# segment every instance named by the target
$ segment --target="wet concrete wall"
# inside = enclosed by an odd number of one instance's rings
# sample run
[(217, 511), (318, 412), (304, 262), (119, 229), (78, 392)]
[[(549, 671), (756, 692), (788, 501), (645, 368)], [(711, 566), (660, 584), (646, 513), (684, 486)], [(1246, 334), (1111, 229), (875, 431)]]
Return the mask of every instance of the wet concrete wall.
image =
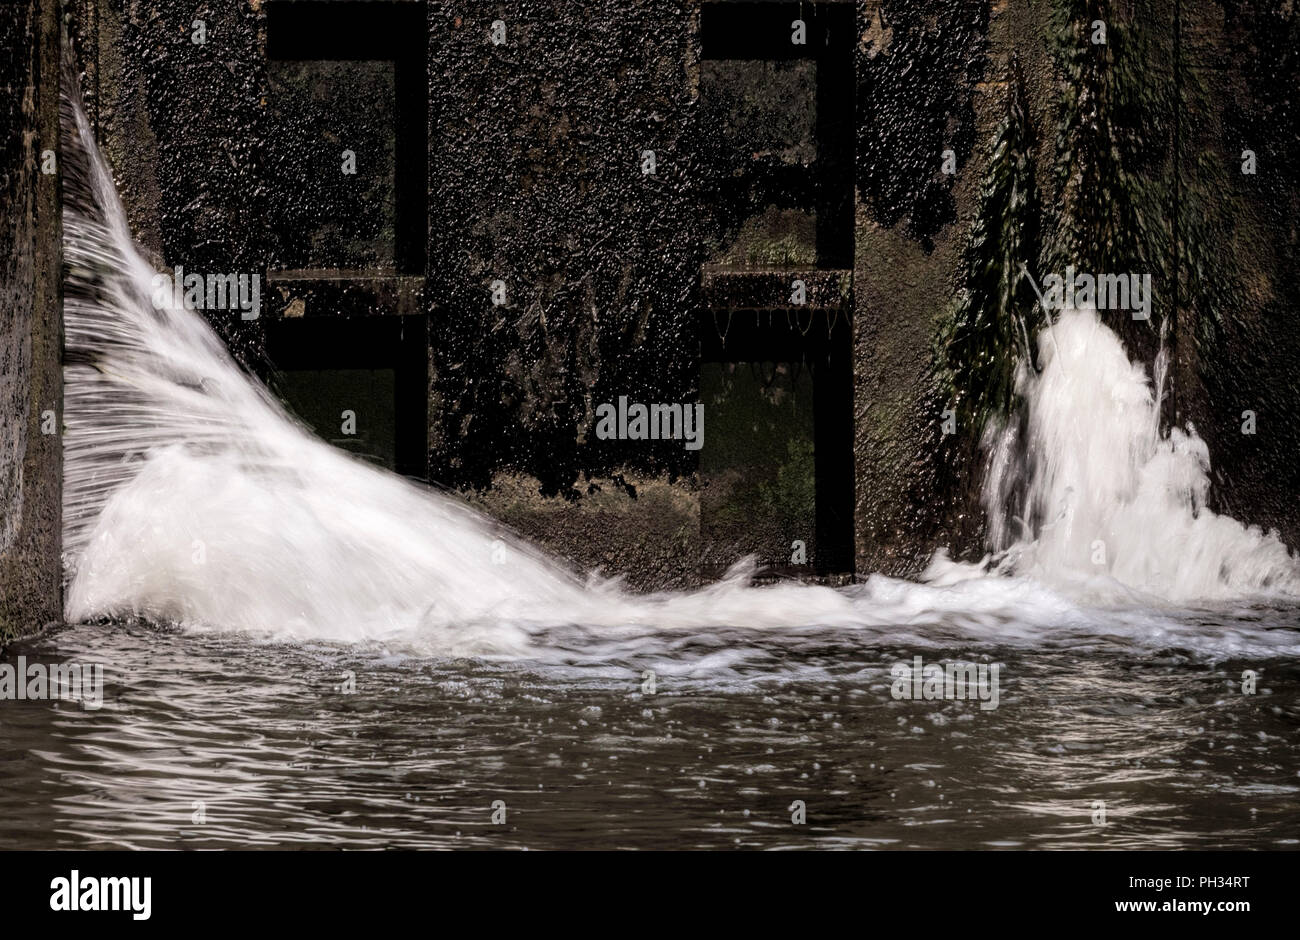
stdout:
[(1288, 545), (1300, 546), (1300, 519), (1296, 495), (1300, 490), (1300, 430), (1294, 418), (1300, 408), (1300, 389), (1295, 364), (1300, 361), (1300, 334), (1294, 310), (1300, 294), (1300, 172), (1295, 157), (1300, 149), (1300, 11), (1292, 4), (1254, 0), (1199, 0), (1181, 7), (1181, 59), (1187, 63), (1179, 89), (1187, 108), (1178, 132), (1179, 189), (1172, 194), (1184, 249), (1179, 253), (1175, 402), (1179, 421), (1192, 422), (1209, 446), (1214, 468), (1210, 504), (1247, 522), (1278, 530)]
[[(972, 283), (985, 243), (971, 245), (1014, 85), (1023, 101), (1025, 162), (1033, 172), (1039, 232), (1019, 249), (1036, 274), (1072, 259), (1095, 270), (1151, 271), (1175, 366), (1167, 418), (1194, 421), (1212, 446), (1215, 504), (1297, 539), (1295, 434), (1284, 426), (1300, 392), (1287, 373), (1298, 334), (1284, 320), (1294, 288), (1296, 173), (1283, 157), (1294, 141), (1295, 68), (1282, 37), (1294, 37), (1295, 15), (1286, 5), (1208, 0), (873, 0), (820, 4), (516, 0), (512, 2), (239, 0), (208, 4), (75, 0), (73, 22), (91, 110), (139, 237), (161, 265), (267, 275), (269, 300), (260, 321), (209, 314), (250, 369), (265, 376), (323, 355), (340, 368), (398, 369), (407, 413), (396, 415), (396, 468), (452, 487), (585, 569), (600, 567), (650, 587), (690, 582), (699, 568), (718, 484), (705, 459), (674, 441), (603, 440), (595, 432), (597, 408), (612, 401), (691, 402), (709, 394), (713, 363), (767, 361), (767, 376), (814, 369), (816, 460), (787, 463), (818, 483), (807, 544), (824, 543), (821, 571), (913, 573), (940, 544), (978, 555), (983, 537), (979, 432), (936, 349)], [(1135, 354), (1152, 361), (1160, 339), (1150, 323), (1116, 322)], [(339, 347), (379, 349), (388, 333), (399, 337), (392, 362), (338, 360)], [(1247, 140), (1262, 157), (1252, 176), (1235, 170)], [(791, 46), (791, 20), (804, 17), (812, 47)], [(803, 477), (782, 491), (767, 479), (755, 491), (804, 493)], [(1109, 45), (1091, 41), (1097, 20), (1112, 28)], [(1257, 412), (1257, 434), (1240, 433), (1245, 410)], [(346, 343), (319, 321), (347, 320)], [(789, 296), (796, 277), (809, 295), (797, 308)], [(944, 434), (945, 411), (962, 419)]]
[(61, 332), (58, 173), (58, 4), (49, 0), (18, 0), (0, 7), (0, 389), (0, 627), (0, 643), (61, 619), (60, 519), (61, 479)]
[[(992, 16), (989, 4), (978, 0), (923, 0), (919, 3), (876, 0), (858, 4), (856, 194), (854, 397), (854, 453), (856, 460), (856, 542), (858, 571), (915, 572), (937, 545), (977, 546), (980, 531), (969, 502), (978, 485), (974, 465), (953, 462), (953, 441), (968, 441), (965, 435), (942, 435), (943, 413), (951, 404), (942, 393), (934, 362), (934, 338), (947, 315), (959, 283), (960, 256), (969, 227), (986, 138), (994, 122), (992, 97), (996, 99), (997, 58), (1013, 45), (1001, 13)], [(1002, 44), (991, 42), (990, 29), (1001, 30)], [(950, 173), (944, 173), (945, 151), (951, 151)]]
[[(982, 191), (998, 168), (992, 151), (1016, 82), (1023, 96), (1025, 149), (1037, 207), (1020, 258), (1037, 278), (1071, 264), (1083, 272), (1150, 272), (1154, 287), (1150, 321), (1108, 311), (1107, 321), (1152, 374), (1162, 341), (1171, 361), (1164, 402), (1166, 424), (1190, 425), (1208, 442), (1212, 466), (1208, 505), (1300, 545), (1300, 515), (1295, 508), (1300, 440), (1288, 417), (1300, 406), (1300, 389), (1292, 375), (1300, 334), (1289, 311), (1296, 293), (1297, 199), (1295, 102), (1300, 100), (1300, 18), (1292, 5), (1274, 2), (1033, 0), (990, 4), (982, 43), (973, 10), (958, 14), (956, 4), (859, 4), (870, 64), (858, 64), (860, 91), (884, 69), (900, 23), (912, 44), (893, 65), (909, 74), (904, 86), (924, 93), (927, 73), (945, 60), (951, 79), (927, 95), (943, 106), (932, 115), (920, 107), (910, 123), (927, 152), (952, 148), (958, 167), (947, 190), (911, 171), (911, 190), (880, 183), (911, 141), (890, 142), (883, 163), (871, 165), (874, 131), (860, 120), (857, 275), (855, 279), (859, 570), (915, 571), (937, 544), (979, 554), (984, 519), (977, 498), (985, 464), (978, 445), (980, 428), (925, 345), (947, 334), (961, 298), (976, 289), (975, 270), (994, 255), (997, 223), (978, 230)], [(902, 192), (920, 209), (920, 226), (898, 208)], [(941, 421), (947, 408), (960, 420), (955, 434), (942, 434)], [(1032, 295), (1022, 289), (1018, 308), (1042, 318)], [(908, 102), (901, 91), (888, 107)]]

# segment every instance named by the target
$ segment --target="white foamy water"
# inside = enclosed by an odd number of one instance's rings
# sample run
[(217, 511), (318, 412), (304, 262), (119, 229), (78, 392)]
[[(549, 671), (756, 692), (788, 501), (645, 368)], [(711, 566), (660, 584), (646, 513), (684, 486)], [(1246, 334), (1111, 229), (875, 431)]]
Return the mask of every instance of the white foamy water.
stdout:
[[(1293, 597), (1300, 592), (1300, 565), (1277, 536), (1207, 509), (1210, 457), (1206, 445), (1194, 432), (1175, 428), (1163, 435), (1159, 428), (1160, 399), (1141, 364), (1130, 361), (1119, 339), (1091, 308), (1066, 310), (1039, 338), (1041, 375), (1022, 369), (1018, 385), (1027, 402), (1027, 428), (1011, 427), (993, 437), (990, 475), (983, 496), (996, 556), (985, 566), (954, 566), (941, 556), (930, 566), (929, 581), (943, 584), (985, 570), (1027, 576), (1079, 599), (1102, 603), (1189, 604), (1271, 596)], [(1162, 349), (1155, 366), (1162, 380), (1166, 356)]]
[[(1117, 637), (1220, 655), (1300, 653), (1293, 631), (1209, 628), (1169, 606), (1209, 602), (1237, 605), (1300, 593), (1296, 564), (1280, 541), (1205, 510), (1208, 458), (1204, 444), (1191, 433), (1158, 434), (1157, 404), (1142, 368), (1129, 362), (1118, 340), (1090, 311), (1066, 311), (1044, 349), (1045, 371), (1021, 381), (1030, 406), (1026, 465), (1010, 460), (1017, 442), (1006, 436), (988, 494), (1000, 554), (984, 565), (962, 565), (937, 556), (922, 584), (879, 577), (843, 590), (793, 585), (751, 588), (744, 568), (721, 583), (695, 592), (637, 597), (613, 582), (583, 581), (455, 498), (383, 472), (317, 440), (240, 368), (199, 314), (179, 307), (154, 308), (151, 285), (155, 273), (134, 246), (120, 201), (81, 110), (65, 100), (66, 203), (65, 534), (68, 620), (140, 617), (193, 630), (240, 631), (272, 637), (381, 642), (427, 654), (547, 657), (561, 644), (574, 662), (575, 635), (598, 641), (590, 656), (672, 642), (664, 638), (733, 628), (772, 631), (843, 627), (893, 643), (929, 643), (936, 634), (1030, 646), (1055, 636)], [(1017, 480), (1031, 496), (1025, 518), (1012, 527), (998, 502)]]

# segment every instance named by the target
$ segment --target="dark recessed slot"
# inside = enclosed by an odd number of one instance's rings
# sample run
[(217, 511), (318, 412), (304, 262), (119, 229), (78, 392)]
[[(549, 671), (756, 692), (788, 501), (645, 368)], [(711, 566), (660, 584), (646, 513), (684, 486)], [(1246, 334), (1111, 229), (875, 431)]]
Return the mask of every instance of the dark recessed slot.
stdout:
[[(853, 3), (705, 3), (701, 12), (702, 56), (707, 60), (785, 61), (804, 58), (815, 62), (815, 126), (816, 156), (806, 181), (791, 179), (789, 172), (756, 171), (757, 186), (771, 191), (757, 201), (776, 206), (789, 206), (792, 199), (805, 202), (816, 218), (816, 259), (818, 267), (847, 269), (853, 266), (854, 231), (853, 182), (855, 107), (853, 52), (856, 38)], [(806, 27), (805, 44), (792, 43), (792, 22), (802, 20)], [(737, 185), (754, 185), (754, 179), (742, 179)]]
[[(427, 478), (428, 337), (426, 316), (355, 318), (295, 318), (267, 320), (266, 350), (273, 369), (269, 384), (294, 413), (324, 440), (408, 477)], [(344, 433), (344, 410), (355, 414), (355, 434)]]
[[(854, 3), (823, 3), (721, 2), (702, 5), (700, 31), (703, 55), (707, 58), (761, 59), (785, 59), (821, 56), (827, 53), (851, 55), (855, 40)], [(805, 42), (800, 45), (792, 42), (792, 22), (802, 20), (806, 27)]]
[[(716, 324), (702, 323), (701, 391), (709, 421), (709, 454), (702, 454), (701, 473), (709, 487), (712, 479), (728, 481), (726, 497), (706, 497), (702, 509), (702, 534), (724, 542), (729, 529), (742, 532), (745, 513), (749, 513), (745, 550), (755, 552), (780, 573), (836, 574), (853, 572), (854, 461), (852, 447), (852, 372), (848, 317), (825, 312), (737, 311), (731, 318), (718, 312)], [(806, 542), (809, 567), (784, 569), (792, 554), (789, 538)], [(807, 522), (807, 489), (812, 488), (812, 533), (802, 537), (791, 529)], [(717, 565), (725, 567), (727, 560), (705, 558), (706, 571)]]
[[(413, 275), (425, 274), (428, 233), (427, 75), (428, 33), (423, 2), (308, 2), (275, 0), (267, 5), (267, 48), (270, 61), (272, 119), (284, 124), (268, 137), (272, 228), (278, 246), (276, 268), (359, 268)], [(357, 150), (358, 173), (349, 179), (342, 174), (342, 150)]]

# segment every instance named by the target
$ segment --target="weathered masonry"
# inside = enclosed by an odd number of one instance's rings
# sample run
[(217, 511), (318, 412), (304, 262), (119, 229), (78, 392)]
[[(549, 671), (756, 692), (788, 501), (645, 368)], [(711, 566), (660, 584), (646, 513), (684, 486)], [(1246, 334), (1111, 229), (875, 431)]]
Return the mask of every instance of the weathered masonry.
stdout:
[(51, 0), (20, 0), (0, 6), (0, 421), (0, 615), (0, 643), (61, 619), (60, 523), (61, 473), (61, 321), (58, 144), (59, 4)]
[[(67, 0), (89, 110), (141, 241), (160, 267), (261, 274), (268, 289), (257, 321), (209, 314), (238, 355), (328, 440), (398, 472), (450, 487), (584, 569), (602, 568), (644, 586), (679, 586), (714, 576), (748, 553), (776, 574), (842, 576), (914, 572), (938, 545), (977, 551), (981, 538), (978, 435), (935, 348), (1001, 242), (986, 198), (1008, 158), (1031, 170), (1044, 237), (1027, 264), (1067, 255), (1091, 271), (1149, 271), (1174, 356), (1169, 420), (1193, 420), (1216, 458), (1215, 499), (1240, 518), (1300, 539), (1293, 421), (1300, 391), (1287, 377), (1300, 339), (1286, 312), (1297, 293), (1295, 129), (1297, 17), (1291, 8), (1262, 0), (871, 0), (788, 3), (709, 0), (224, 0), (199, 6), (179, 0)], [(596, 434), (597, 409), (618, 402), (703, 404), (704, 444), (697, 452), (668, 437)], [(1013, 112), (1023, 124), (1024, 153), (993, 146)], [(1152, 357), (1154, 338), (1127, 326), (1134, 354)], [(1242, 438), (1243, 410), (1269, 430)], [(943, 434), (944, 411), (961, 415), (956, 434)], [(1115, 216), (1115, 206), (1135, 206), (1143, 223)], [(1245, 149), (1259, 157), (1253, 174), (1240, 172)], [(1108, 24), (1108, 43), (1092, 42), (1094, 22)]]

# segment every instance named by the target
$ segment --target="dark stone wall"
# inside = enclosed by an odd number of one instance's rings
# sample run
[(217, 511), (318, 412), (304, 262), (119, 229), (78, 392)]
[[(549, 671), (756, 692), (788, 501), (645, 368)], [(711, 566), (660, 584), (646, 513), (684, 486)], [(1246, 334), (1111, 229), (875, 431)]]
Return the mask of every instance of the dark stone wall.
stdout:
[[(1176, 402), (1179, 421), (1191, 421), (1209, 446), (1213, 463), (1211, 505), (1249, 523), (1278, 530), (1288, 545), (1299, 546), (1300, 432), (1294, 417), (1300, 413), (1300, 331), (1294, 310), (1300, 294), (1300, 169), (1294, 156), (1300, 152), (1300, 12), (1294, 5), (1264, 0), (1196, 0), (1182, 5), (1183, 94), (1189, 106), (1180, 128), (1178, 214), (1184, 251), (1180, 254)], [(1255, 174), (1242, 173), (1243, 151), (1255, 153)], [(1254, 412), (1254, 433), (1245, 433), (1248, 412)]]
[[(61, 338), (59, 179), (57, 171), (59, 43), (58, 4), (52, 0), (15, 0), (0, 7), (0, 420), (0, 639), (1, 643), (61, 619), (60, 527), (61, 523)], [(53, 166), (41, 158), (44, 151), (55, 151)]]
[[(857, 571), (913, 574), (938, 546), (977, 550), (981, 533), (975, 503), (979, 483), (977, 467), (954, 461), (953, 440), (941, 436), (942, 414), (947, 407), (934, 366), (934, 341), (959, 286), (960, 255), (969, 229), (976, 185), (986, 155), (982, 149), (995, 120), (990, 115), (1001, 89), (982, 84), (1000, 77), (997, 66), (1012, 45), (1005, 11), (991, 19), (990, 4), (980, 0), (867, 0), (858, 4), (857, 79), (859, 108), (856, 160), (857, 196), (855, 271), (855, 422)], [(942, 173), (944, 150), (954, 151), (956, 174)], [(990, 29), (1001, 30), (1001, 44), (990, 41)]]
[[(851, 450), (840, 457), (851, 493), (856, 571), (914, 572), (940, 544), (978, 555), (984, 526), (977, 499), (983, 466), (969, 429), (945, 438), (939, 431), (947, 399), (934, 350), (964, 283), (963, 259), (1014, 53), (1024, 80), (1047, 231), (1068, 187), (1057, 167), (1071, 79), (1063, 73), (1062, 28), (1100, 16), (1140, 40), (1139, 105), (1117, 115), (1125, 144), (1140, 152), (1149, 231), (1112, 249), (1140, 256), (1161, 282), (1175, 362), (1169, 419), (1193, 421), (1212, 447), (1216, 505), (1297, 539), (1295, 433), (1285, 425), (1300, 403), (1290, 367), (1300, 336), (1286, 321), (1296, 285), (1295, 85), (1295, 12), (1268, 0), (871, 0), (802, 7), (851, 13), (849, 38), (830, 15), (813, 26), (818, 42), (851, 44), (847, 74), (789, 57), (788, 35), (772, 33), (770, 62), (720, 61), (705, 48), (710, 33), (732, 53), (739, 33), (707, 25), (716, 8), (697, 0), (427, 0), (181, 2), (177, 0), (70, 0), (90, 109), (139, 237), (161, 266), (272, 273), (262, 321), (211, 317), (252, 372), (271, 375), (275, 350), (296, 346), (311, 360), (313, 317), (347, 318), (362, 336), (367, 318), (399, 316), (427, 341), (427, 418), (418, 430), (427, 461), (402, 470), (453, 487), (586, 570), (598, 566), (648, 586), (688, 583), (698, 555), (702, 481), (696, 456), (676, 442), (596, 441), (593, 408), (605, 401), (682, 402), (699, 396), (699, 363), (729, 322), (771, 325), (793, 270), (834, 288), (809, 309), (818, 317), (851, 316)], [(784, 30), (799, 4), (726, 2), (754, 32), (770, 19)], [(296, 58), (339, 58), (351, 42), (359, 59), (397, 58), (393, 72), (354, 63), (299, 68)], [(284, 31), (282, 26), (302, 12), (352, 18), (346, 27)], [(1249, 140), (1261, 161), (1256, 177), (1232, 173)], [(853, 162), (838, 165), (825, 142), (848, 131)], [(1124, 326), (1133, 349), (1150, 359), (1156, 337)], [(355, 149), (361, 168), (355, 180), (337, 171), (341, 150)], [(1243, 437), (1240, 413), (1257, 409), (1260, 432)], [(506, 303), (492, 304), (492, 281), (506, 283)], [(207, 43), (192, 42), (193, 20), (204, 20)], [(490, 41), (496, 19), (505, 22), (505, 43)], [(655, 152), (655, 174), (641, 170), (645, 150)], [(948, 148), (958, 172), (940, 172)]]
[[(1262, 0), (1044, 0), (987, 4), (987, 16), (956, 3), (891, 3), (860, 2), (859, 113), (878, 115), (886, 130), (860, 123), (858, 151), (857, 350), (858, 570), (916, 571), (938, 544), (977, 558), (982, 548), (982, 515), (977, 496), (984, 466), (970, 427), (946, 438), (937, 433), (943, 409), (951, 406), (925, 348), (941, 330), (953, 298), (966, 284), (960, 252), (969, 237), (975, 192), (989, 164), (989, 141), (1004, 107), (1011, 56), (1024, 76), (1044, 236), (1039, 272), (1070, 261), (1084, 270), (1150, 271), (1156, 292), (1152, 322), (1111, 319), (1132, 354), (1153, 373), (1162, 320), (1171, 325), (1164, 343), (1172, 361), (1164, 400), (1167, 423), (1193, 427), (1208, 443), (1212, 464), (1210, 506), (1249, 524), (1278, 530), (1289, 545), (1299, 545), (1300, 435), (1290, 417), (1300, 409), (1300, 384), (1294, 376), (1300, 340), (1292, 310), (1299, 286), (1297, 259), (1300, 177), (1291, 156), (1300, 144), (1300, 17), (1291, 5)], [(947, 187), (936, 171), (940, 148), (955, 150), (959, 170)], [(1110, 44), (1099, 49), (1085, 41), (1097, 19), (1107, 23)], [(1088, 89), (1068, 69), (1071, 57), (1093, 76)], [(1256, 173), (1241, 172), (1245, 149), (1255, 153)], [(891, 112), (923, 100), (908, 122)], [(892, 88), (883, 105), (870, 99)]]
[[(196, 272), (264, 272), (268, 244), (265, 145), (269, 135), (266, 104), (268, 73), (260, 2), (144, 3), (133, 0), (69, 0), (70, 26), (90, 118), (111, 167), (138, 242), (159, 269), (180, 265)], [(255, 362), (260, 342), (259, 323), (250, 327), (235, 316), (214, 316), (210, 321), (245, 361)], [(203, 21), (205, 43), (194, 43), (194, 22)]]
[[(699, 273), (721, 231), (710, 207), (722, 167), (708, 156), (713, 130), (702, 123), (696, 95), (699, 67), (694, 5), (683, 0), (631, 5), (618, 0), (578, 5), (559, 0), (491, 4), (447, 1), (430, 3), (431, 302), (436, 313), (432, 336), (443, 423), (432, 469), (436, 478), (482, 486), (504, 464), (537, 476), (548, 496), (571, 490), (581, 470), (603, 472), (625, 463), (680, 473), (691, 469), (680, 444), (654, 446), (596, 441), (590, 433), (596, 404), (626, 395), (633, 401), (681, 402), (694, 396)], [(498, 278), (506, 283), (507, 303), (493, 306), (488, 285)], [(506, 23), (506, 42), (498, 47), (489, 41), (490, 25), (499, 18)], [(655, 152), (656, 174), (640, 171), (644, 150)]]

